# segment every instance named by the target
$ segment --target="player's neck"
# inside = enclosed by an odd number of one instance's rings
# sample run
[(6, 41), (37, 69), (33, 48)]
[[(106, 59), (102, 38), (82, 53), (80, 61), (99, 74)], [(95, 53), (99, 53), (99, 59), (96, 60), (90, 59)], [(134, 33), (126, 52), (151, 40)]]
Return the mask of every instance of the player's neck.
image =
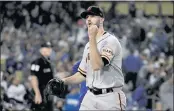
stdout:
[(100, 39), (104, 33), (105, 32), (103, 27), (100, 27), (98, 32), (97, 35), (96, 40)]

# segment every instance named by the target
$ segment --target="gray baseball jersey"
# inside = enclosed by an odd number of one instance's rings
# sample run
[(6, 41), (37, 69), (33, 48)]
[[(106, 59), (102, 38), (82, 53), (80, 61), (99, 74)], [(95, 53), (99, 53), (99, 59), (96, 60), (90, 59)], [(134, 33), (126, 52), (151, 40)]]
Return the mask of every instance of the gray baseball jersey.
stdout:
[(95, 71), (93, 70), (90, 62), (89, 51), (89, 43), (86, 44), (83, 55), (82, 60), (78, 69), (79, 72), (86, 75), (86, 85), (91, 88), (103, 88), (118, 87), (122, 87), (124, 84), (124, 76), (123, 76), (121, 68), (122, 64), (122, 50), (121, 45), (118, 40), (115, 36), (107, 32), (98, 39), (100, 40), (97, 40), (97, 47), (101, 57), (107, 59), (109, 62), (109, 64), (105, 65), (101, 70)]

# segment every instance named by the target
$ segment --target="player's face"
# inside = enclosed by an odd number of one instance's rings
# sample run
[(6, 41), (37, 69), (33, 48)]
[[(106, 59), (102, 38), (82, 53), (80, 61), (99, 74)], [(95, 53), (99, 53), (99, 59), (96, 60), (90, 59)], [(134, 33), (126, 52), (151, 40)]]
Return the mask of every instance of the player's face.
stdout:
[(52, 49), (47, 47), (43, 47), (41, 50), (43, 55), (47, 57), (51, 55)]
[(99, 26), (101, 21), (101, 17), (99, 16), (91, 15), (87, 15), (86, 19), (86, 23), (87, 27), (91, 27), (90, 26), (95, 24), (95, 25)]

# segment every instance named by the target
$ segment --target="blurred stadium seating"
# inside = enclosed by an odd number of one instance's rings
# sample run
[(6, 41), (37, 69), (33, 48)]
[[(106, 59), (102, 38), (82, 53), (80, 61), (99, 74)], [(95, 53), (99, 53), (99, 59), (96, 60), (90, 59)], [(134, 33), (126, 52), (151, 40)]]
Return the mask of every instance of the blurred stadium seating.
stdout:
[[(119, 39), (123, 48), (123, 62), (127, 64), (132, 64), (127, 61), (127, 58), (131, 56), (134, 60), (137, 56), (143, 64), (137, 71), (137, 85), (135, 90), (131, 90), (132, 86), (131, 82), (125, 84), (124, 91), (126, 92), (128, 104), (127, 107), (128, 110), (143, 110), (147, 109), (152, 110), (174, 110), (168, 104), (164, 106), (162, 96), (159, 94), (162, 90), (160, 86), (169, 81), (167, 80), (173, 76), (173, 34), (174, 28), (173, 17), (173, 10), (174, 6), (172, 1), (164, 2), (116, 2), (112, 1), (104, 2), (92, 2), (88, 1), (82, 2), (76, 1), (72, 2), (54, 1), (51, 2), (47, 1), (20, 1), (4, 2), (0, 1), (1, 35), (1, 101), (1, 106), (8, 109), (13, 109), (12, 105), (7, 104), (9, 101), (4, 100), (7, 91), (6, 86), (10, 86), (12, 83), (11, 79), (17, 75), (20, 79), (22, 84), (30, 91), (31, 87), (28, 80), (30, 74), (29, 70), (31, 61), (35, 59), (38, 55), (38, 49), (42, 41), (49, 40), (53, 43), (54, 47), (53, 46), (54, 51), (51, 56), (51, 60), (55, 71), (55, 76), (64, 77), (71, 75), (71, 68), (74, 63), (81, 58), (84, 46), (88, 39), (84, 20), (79, 17), (79, 14), (89, 6), (92, 5), (98, 5), (104, 10), (106, 19), (105, 22), (105, 29), (110, 32), (116, 35)], [(62, 101), (56, 98), (54, 106), (56, 111), (61, 111), (63, 106)], [(131, 67), (128, 65), (123, 65), (123, 72), (126, 78), (127, 70)], [(26, 101), (24, 105), (30, 106), (30, 102)], [(143, 106), (140, 101), (140, 99), (144, 100)], [(140, 98), (136, 94), (144, 95)], [(168, 100), (172, 103), (174, 101)]]
[[(172, 3), (173, 2), (165, 2), (163, 1), (159, 2), (155, 2), (139, 1), (135, 1), (134, 3), (137, 9), (139, 10), (143, 10), (147, 16), (155, 15), (157, 16), (161, 13), (164, 16), (173, 16), (173, 7), (174, 7)], [(116, 5), (115, 10), (118, 10), (121, 14), (126, 15), (128, 15), (129, 11), (129, 2), (118, 2), (117, 7)], [(112, 2), (99, 2), (98, 5), (102, 7), (104, 7), (102, 8), (106, 11), (108, 11), (110, 6), (111, 6)], [(159, 7), (161, 8), (161, 12), (160, 12)]]

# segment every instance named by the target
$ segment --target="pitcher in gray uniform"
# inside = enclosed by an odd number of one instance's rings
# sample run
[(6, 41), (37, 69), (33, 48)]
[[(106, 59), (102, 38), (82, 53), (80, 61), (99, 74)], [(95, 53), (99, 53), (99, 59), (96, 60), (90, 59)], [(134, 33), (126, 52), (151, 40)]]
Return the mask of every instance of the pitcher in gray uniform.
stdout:
[(103, 11), (97, 6), (90, 6), (87, 10), (81, 13), (81, 17), (85, 19), (86, 19), (86, 24), (88, 28), (88, 30), (89, 42), (86, 44), (83, 55), (82, 60), (78, 69), (78, 72), (74, 75), (63, 79), (66, 85), (67, 84), (77, 84), (85, 80), (86, 78), (86, 84), (89, 90), (87, 92), (81, 104), (80, 110), (125, 110), (126, 108), (126, 98), (124, 93), (122, 90), (122, 88), (124, 84), (124, 76), (123, 76), (121, 68), (122, 64), (122, 49), (117, 37), (105, 31), (103, 27), (104, 17)]

